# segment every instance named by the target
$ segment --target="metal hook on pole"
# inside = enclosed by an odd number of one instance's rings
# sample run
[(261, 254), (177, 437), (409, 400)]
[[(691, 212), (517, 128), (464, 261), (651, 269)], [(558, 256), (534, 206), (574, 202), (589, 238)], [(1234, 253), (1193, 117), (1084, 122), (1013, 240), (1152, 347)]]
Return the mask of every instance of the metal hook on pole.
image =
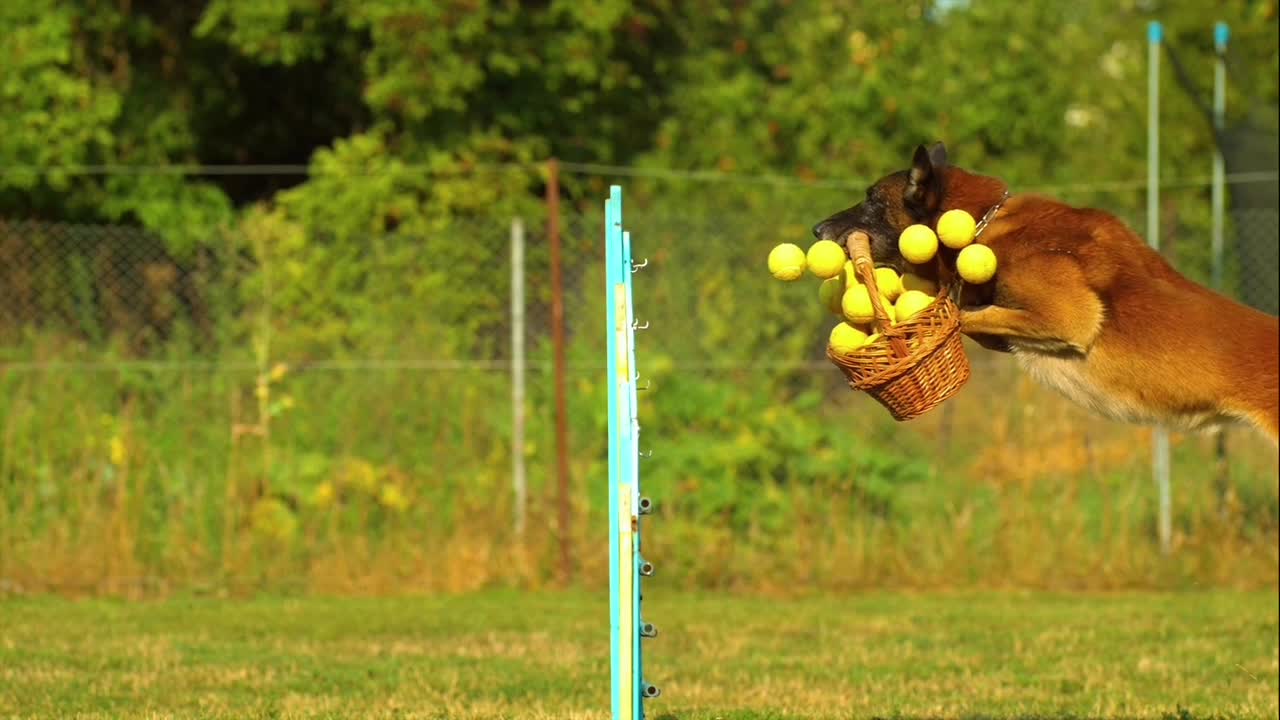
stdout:
[(645, 258), (639, 263), (632, 262), (631, 266), (631, 270), (633, 273), (637, 271), (646, 267), (649, 263), (648, 259)]

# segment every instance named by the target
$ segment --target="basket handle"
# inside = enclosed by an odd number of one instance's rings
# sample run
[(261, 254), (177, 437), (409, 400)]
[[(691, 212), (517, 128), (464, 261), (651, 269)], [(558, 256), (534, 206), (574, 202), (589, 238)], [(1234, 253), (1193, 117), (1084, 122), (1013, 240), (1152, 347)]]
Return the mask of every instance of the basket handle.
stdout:
[(854, 231), (847, 240), (847, 246), (853, 261), (855, 270), (867, 287), (878, 327), (888, 340), (893, 353), (900, 357), (906, 357), (909, 353), (906, 343), (897, 330), (889, 322), (888, 315), (883, 306), (874, 275), (874, 264), (870, 250), (870, 240), (868, 235), (861, 231)]
[(940, 249), (937, 255), (938, 283), (938, 291), (937, 298), (948, 296), (958, 304), (963, 287), (963, 280), (955, 269), (944, 261), (943, 254)]

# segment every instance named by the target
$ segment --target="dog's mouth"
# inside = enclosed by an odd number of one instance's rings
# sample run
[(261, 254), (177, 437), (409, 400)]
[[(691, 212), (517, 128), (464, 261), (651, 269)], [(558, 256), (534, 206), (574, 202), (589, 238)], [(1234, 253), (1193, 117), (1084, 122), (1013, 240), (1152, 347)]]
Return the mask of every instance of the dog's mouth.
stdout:
[(863, 232), (868, 238), (874, 268), (890, 268), (900, 275), (907, 271), (907, 264), (897, 249), (896, 240), (889, 240), (881, 233), (874, 230), (853, 227), (843, 231), (833, 239), (845, 250), (846, 256), (852, 258), (852, 254), (848, 244), (850, 237), (856, 232)]
[(875, 266), (890, 268), (900, 274), (907, 268), (907, 264), (898, 249), (897, 233), (892, 223), (886, 221), (879, 212), (867, 212), (864, 206), (860, 205), (831, 216), (814, 226), (813, 233), (815, 237), (836, 242), (844, 249), (847, 257), (853, 257), (848, 244), (851, 236), (857, 231), (867, 236), (872, 261)]

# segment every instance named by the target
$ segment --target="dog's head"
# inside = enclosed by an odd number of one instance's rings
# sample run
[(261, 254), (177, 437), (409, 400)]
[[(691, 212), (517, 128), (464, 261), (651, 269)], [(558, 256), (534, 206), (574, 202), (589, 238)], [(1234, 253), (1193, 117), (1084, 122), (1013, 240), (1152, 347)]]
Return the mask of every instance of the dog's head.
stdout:
[(921, 145), (916, 148), (910, 168), (885, 176), (868, 188), (865, 200), (822, 221), (813, 227), (815, 238), (833, 240), (843, 245), (848, 235), (855, 230), (861, 230), (870, 236), (872, 256), (876, 264), (893, 267), (901, 272), (907, 265), (898, 250), (897, 240), (902, 231), (912, 224), (922, 223), (933, 227), (944, 210), (958, 207), (966, 210), (978, 218), (1003, 195), (1003, 183), (948, 166), (946, 147), (940, 142), (928, 147)]

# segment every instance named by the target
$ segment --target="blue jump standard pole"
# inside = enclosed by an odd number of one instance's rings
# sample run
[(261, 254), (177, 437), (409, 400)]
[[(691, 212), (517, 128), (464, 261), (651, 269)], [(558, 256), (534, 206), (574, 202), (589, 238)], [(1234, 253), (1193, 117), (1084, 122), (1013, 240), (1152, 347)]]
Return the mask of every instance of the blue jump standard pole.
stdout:
[(617, 288), (621, 280), (620, 275), (622, 252), (620, 237), (621, 191), (617, 186), (611, 188), (610, 195), (605, 205), (606, 276), (608, 333), (607, 340), (609, 467), (610, 626), (611, 634), (611, 717), (616, 720), (622, 717), (624, 690), (620, 682), (619, 671), (623, 663), (621, 641), (624, 631), (622, 619), (621, 586), (622, 582), (620, 558), (621, 546), (619, 489), (623, 470), (620, 415), (622, 411), (619, 388), (621, 380), (619, 362), (619, 308)]
[(641, 499), (638, 460), (637, 378), (634, 336), (636, 325), (632, 303), (632, 272), (640, 266), (633, 266), (629, 233), (622, 229), (622, 190), (612, 185), (605, 207), (606, 279), (607, 298), (609, 399), (609, 482), (611, 665), (611, 715), (614, 720), (643, 720), (643, 698), (658, 696), (657, 688), (644, 683), (641, 659), (641, 637), (655, 634), (651, 626), (641, 623), (641, 578), (651, 573), (651, 567), (640, 556), (640, 516), (648, 511), (649, 502)]

